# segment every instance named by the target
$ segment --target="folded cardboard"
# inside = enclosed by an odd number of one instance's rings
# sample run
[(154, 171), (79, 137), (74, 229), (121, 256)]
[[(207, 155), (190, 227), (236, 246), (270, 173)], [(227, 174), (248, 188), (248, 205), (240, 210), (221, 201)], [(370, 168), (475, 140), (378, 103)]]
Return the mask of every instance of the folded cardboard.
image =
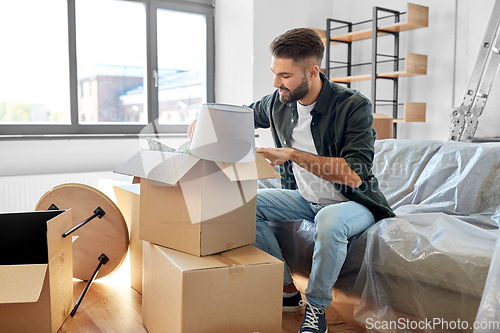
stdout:
[(283, 262), (250, 245), (215, 255), (198, 257), (149, 243), (144, 241), (144, 281), (142, 314), (144, 323), (149, 333), (166, 332), (172, 333), (185, 332), (193, 333), (202, 332), (281, 332), (282, 306)]
[(160, 245), (199, 256), (208, 255), (254, 243), (255, 239), (255, 224), (257, 179), (279, 177), (279, 175), (259, 153), (254, 161), (243, 163), (230, 163), (209, 161), (187, 154), (142, 150), (114, 171), (118, 173), (140, 177), (141, 187), (139, 238)]
[(139, 220), (140, 198), (140, 184), (131, 184), (127, 185), (114, 185), (114, 194), (117, 204), (121, 211), (126, 221), (130, 235), (130, 246), (129, 251), (131, 282), (131, 287), (142, 294), (142, 275), (143, 269), (142, 265), (143, 241), (139, 239)]
[(71, 228), (72, 224), (71, 211), (54, 210), (48, 211), (9, 213), (0, 213), (0, 332), (57, 332), (70, 312), (73, 298), (72, 265), (72, 237), (63, 238), (62, 234)]

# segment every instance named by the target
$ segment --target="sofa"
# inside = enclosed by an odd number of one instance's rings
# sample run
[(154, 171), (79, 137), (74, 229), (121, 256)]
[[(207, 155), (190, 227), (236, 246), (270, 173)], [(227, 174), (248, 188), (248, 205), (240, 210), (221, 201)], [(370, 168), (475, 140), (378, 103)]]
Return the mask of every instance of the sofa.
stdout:
[[(365, 328), (386, 332), (436, 332), (443, 330), (471, 332), (480, 305), (490, 307), (498, 297), (490, 296), (492, 301), (481, 304), (483, 292), (498, 293), (494, 286), (498, 281), (498, 270), (490, 273), (491, 289), (485, 286), (495, 249), (500, 221), (500, 143), (475, 143), (388, 139), (376, 141), (373, 170), (389, 203), (397, 216), (379, 221), (361, 234), (350, 239), (347, 258), (334, 289), (333, 308), (349, 299), (352, 305), (347, 315)], [(278, 223), (270, 222), (294, 277), (307, 279), (310, 271), (314, 239), (314, 225), (311, 221), (297, 220)], [(259, 183), (260, 188), (279, 187), (276, 182), (269, 180)], [(498, 301), (493, 307), (493, 313), (498, 313)]]

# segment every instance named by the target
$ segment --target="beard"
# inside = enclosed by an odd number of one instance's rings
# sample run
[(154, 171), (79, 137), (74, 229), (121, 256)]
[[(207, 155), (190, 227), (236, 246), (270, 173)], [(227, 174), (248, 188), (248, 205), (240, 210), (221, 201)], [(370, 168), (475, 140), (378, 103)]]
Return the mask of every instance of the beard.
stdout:
[(305, 74), (301, 83), (297, 88), (292, 91), (289, 89), (283, 86), (278, 87), (278, 89), (285, 90), (289, 92), (288, 96), (279, 95), (280, 100), (283, 104), (287, 104), (295, 102), (303, 98), (309, 91), (307, 76)]

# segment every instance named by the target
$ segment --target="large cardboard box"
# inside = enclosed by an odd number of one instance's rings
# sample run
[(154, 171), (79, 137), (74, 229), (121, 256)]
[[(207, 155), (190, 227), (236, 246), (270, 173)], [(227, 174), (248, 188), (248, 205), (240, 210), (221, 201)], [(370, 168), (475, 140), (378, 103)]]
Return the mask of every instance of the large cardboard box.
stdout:
[(34, 332), (53, 333), (57, 332), (71, 311), (73, 296), (72, 237), (63, 238), (62, 234), (71, 228), (72, 224), (71, 211), (51, 211), (26, 212), (14, 213), (0, 213), (0, 332)]
[(202, 332), (249, 332), (270, 333), (281, 332), (282, 306), (283, 262), (250, 245), (215, 255), (199, 257), (144, 242), (144, 281), (142, 314), (144, 323), (150, 333), (166, 332), (170, 333), (187, 332), (191, 333)]
[(115, 172), (141, 178), (140, 215), (139, 238), (160, 245), (199, 256), (208, 255), (255, 243), (255, 224), (257, 179), (279, 177), (278, 173), (259, 153), (254, 161), (242, 163), (234, 163), (216, 162), (199, 158), (189, 154), (160, 152), (143, 149), (115, 170)]
[(142, 294), (142, 280), (143, 268), (142, 264), (143, 246), (143, 241), (139, 239), (139, 221), (140, 199), (140, 184), (130, 184), (126, 185), (114, 185), (114, 191), (117, 204), (121, 211), (126, 221), (130, 235), (129, 260), (130, 258), (131, 287)]

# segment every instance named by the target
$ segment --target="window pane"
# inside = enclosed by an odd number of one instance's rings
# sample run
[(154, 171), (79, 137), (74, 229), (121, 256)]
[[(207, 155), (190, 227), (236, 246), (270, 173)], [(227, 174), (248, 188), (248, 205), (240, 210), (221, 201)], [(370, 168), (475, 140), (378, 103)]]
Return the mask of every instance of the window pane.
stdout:
[(68, 38), (67, 5), (66, 0), (41, 1), (37, 0), (28, 0), (24, 1), (0, 1), (0, 124), (20, 123), (39, 124), (70, 123), (69, 65), (68, 54)]
[(135, 123), (147, 123), (146, 66), (147, 59), (146, 46), (146, 17), (145, 4), (136, 2), (107, 0), (77, 0), (76, 5), (76, 34), (79, 118), (79, 124), (112, 123), (116, 124)]
[(207, 27), (205, 15), (162, 9), (157, 9), (158, 73), (158, 92), (159, 124), (188, 124), (197, 117), (201, 104), (207, 102)]

